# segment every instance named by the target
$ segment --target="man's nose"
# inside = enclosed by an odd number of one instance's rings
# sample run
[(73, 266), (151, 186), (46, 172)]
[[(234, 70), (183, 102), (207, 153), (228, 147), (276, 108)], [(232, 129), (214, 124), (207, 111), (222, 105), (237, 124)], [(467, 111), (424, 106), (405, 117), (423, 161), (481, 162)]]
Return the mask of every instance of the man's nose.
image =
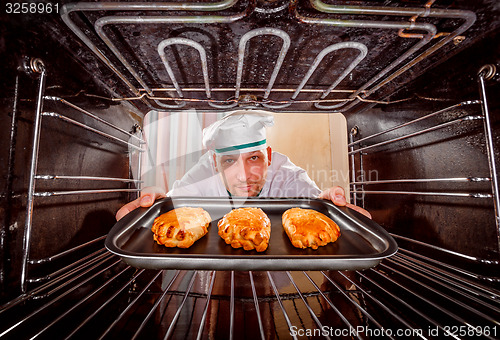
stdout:
[(237, 180), (241, 182), (245, 182), (247, 181), (249, 172), (244, 163), (240, 159), (235, 163), (237, 174)]

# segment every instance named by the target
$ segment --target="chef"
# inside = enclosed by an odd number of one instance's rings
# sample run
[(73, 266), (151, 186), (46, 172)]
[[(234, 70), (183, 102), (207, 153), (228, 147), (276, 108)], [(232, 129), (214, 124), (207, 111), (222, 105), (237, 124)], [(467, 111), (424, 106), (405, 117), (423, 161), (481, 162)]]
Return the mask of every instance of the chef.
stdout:
[(370, 214), (366, 210), (346, 202), (343, 188), (337, 186), (322, 191), (308, 175), (305, 170), (293, 164), (287, 156), (274, 151), (267, 145), (266, 134), (266, 128), (275, 124), (273, 115), (264, 111), (248, 110), (239, 110), (230, 113), (203, 130), (203, 145), (209, 150), (200, 159), (197, 164), (184, 175), (181, 179), (174, 182), (172, 189), (167, 193), (162, 189), (157, 187), (148, 187), (143, 190), (139, 198), (125, 205), (117, 212), (116, 217), (118, 221), (129, 212), (139, 207), (150, 207), (156, 199), (166, 197), (186, 196), (215, 197), (308, 197), (326, 199), (339, 206), (347, 206), (371, 218)]

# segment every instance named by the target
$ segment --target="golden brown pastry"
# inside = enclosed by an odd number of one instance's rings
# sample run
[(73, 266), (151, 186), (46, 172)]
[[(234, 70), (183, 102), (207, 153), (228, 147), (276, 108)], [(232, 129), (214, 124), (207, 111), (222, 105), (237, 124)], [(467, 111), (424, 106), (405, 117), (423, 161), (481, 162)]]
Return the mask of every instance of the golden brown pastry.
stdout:
[(267, 249), (269, 242), (271, 230), (271, 223), (267, 215), (259, 208), (248, 207), (235, 209), (225, 215), (218, 223), (218, 234), (223, 238), (226, 243), (231, 245), (234, 248), (238, 248), (242, 247), (246, 250), (250, 250), (254, 249), (258, 252), (262, 252)]
[(310, 247), (316, 250), (319, 246), (323, 246), (331, 242), (335, 242), (340, 235), (340, 229), (337, 224), (325, 215), (315, 210), (310, 209), (292, 208), (284, 212), (282, 216), (282, 224), (293, 246), (300, 248), (305, 248)]
[(185, 207), (180, 207), (172, 210), (159, 216), (155, 219), (151, 230), (154, 234), (154, 239), (158, 244), (162, 244), (168, 247), (173, 247), (188, 248), (196, 241), (208, 233), (208, 228), (211, 222), (211, 218), (208, 212), (201, 208)]

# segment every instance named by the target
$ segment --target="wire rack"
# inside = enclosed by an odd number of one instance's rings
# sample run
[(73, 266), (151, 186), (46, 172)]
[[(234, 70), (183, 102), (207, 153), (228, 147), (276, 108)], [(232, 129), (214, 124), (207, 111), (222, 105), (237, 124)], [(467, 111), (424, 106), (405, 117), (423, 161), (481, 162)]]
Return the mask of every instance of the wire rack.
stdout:
[(395, 339), (406, 337), (426, 339), (447, 336), (457, 339), (471, 337), (498, 338), (500, 310), (499, 277), (479, 275), (424, 256), (403, 248), (398, 254), (372, 269), (361, 271), (279, 272), (160, 271), (138, 269), (127, 266), (118, 258), (102, 249), (89, 253), (89, 260), (73, 264), (52, 274), (50, 280), (29, 291), (23, 296), (3, 306), (0, 312), (2, 322), (0, 337), (45, 338), (142, 339), (226, 339), (353, 338), (357, 339), (382, 338)]

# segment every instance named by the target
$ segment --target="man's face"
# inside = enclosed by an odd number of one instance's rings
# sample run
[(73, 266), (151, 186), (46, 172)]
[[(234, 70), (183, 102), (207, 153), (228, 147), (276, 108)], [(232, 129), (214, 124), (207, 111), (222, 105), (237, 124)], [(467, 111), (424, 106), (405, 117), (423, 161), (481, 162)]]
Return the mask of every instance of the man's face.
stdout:
[(247, 197), (253, 197), (258, 195), (262, 189), (265, 183), (267, 175), (267, 169), (271, 162), (271, 150), (269, 147), (265, 150), (261, 150), (239, 154), (225, 155), (218, 157), (216, 161), (216, 168), (221, 174), (227, 190), (234, 196)]

